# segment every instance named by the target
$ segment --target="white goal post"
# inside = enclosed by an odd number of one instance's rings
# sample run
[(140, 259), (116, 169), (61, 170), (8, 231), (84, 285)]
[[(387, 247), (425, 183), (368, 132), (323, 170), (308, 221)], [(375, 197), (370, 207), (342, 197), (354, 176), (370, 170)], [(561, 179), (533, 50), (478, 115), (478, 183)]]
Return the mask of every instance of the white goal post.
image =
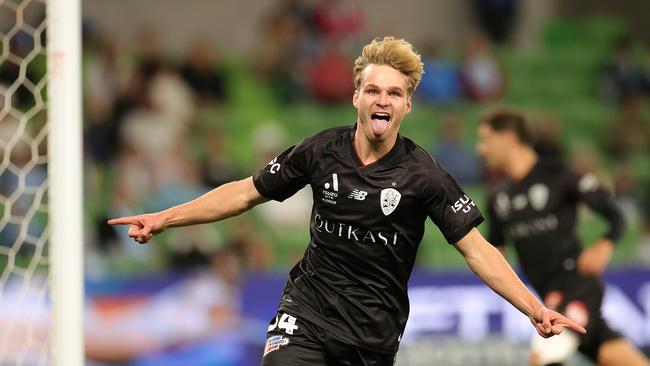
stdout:
[(50, 249), (50, 279), (52, 306), (51, 351), (54, 366), (75, 366), (84, 364), (83, 341), (83, 218), (82, 209), (83, 194), (82, 153), (81, 54), (81, 0), (47, 0), (48, 37), (47, 42), (48, 98), (48, 146), (50, 191), (49, 195)]
[(83, 336), (83, 212), (81, 68), (81, 0), (0, 0), (0, 365), (31, 365), (80, 366), (84, 364)]

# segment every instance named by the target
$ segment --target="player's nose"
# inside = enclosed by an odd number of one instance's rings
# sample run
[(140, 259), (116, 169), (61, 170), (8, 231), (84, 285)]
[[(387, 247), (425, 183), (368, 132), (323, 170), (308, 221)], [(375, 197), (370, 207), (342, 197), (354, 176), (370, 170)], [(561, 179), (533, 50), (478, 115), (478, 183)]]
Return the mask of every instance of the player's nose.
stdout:
[(381, 106), (388, 106), (389, 102), (388, 94), (384, 91), (383, 91), (379, 94), (377, 104)]

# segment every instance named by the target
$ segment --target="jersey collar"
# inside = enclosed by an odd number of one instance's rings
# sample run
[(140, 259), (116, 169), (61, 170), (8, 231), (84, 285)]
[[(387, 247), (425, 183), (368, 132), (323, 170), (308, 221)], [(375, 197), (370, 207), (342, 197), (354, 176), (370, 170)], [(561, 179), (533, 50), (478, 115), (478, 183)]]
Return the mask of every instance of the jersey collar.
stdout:
[(347, 142), (350, 157), (356, 167), (360, 169), (370, 170), (378, 167), (382, 167), (390, 166), (396, 159), (399, 154), (398, 153), (403, 143), (403, 137), (398, 133), (396, 141), (393, 147), (384, 155), (375, 161), (369, 164), (364, 164), (359, 157), (354, 144), (354, 137), (357, 126), (356, 122), (350, 129), (348, 135), (348, 144)]

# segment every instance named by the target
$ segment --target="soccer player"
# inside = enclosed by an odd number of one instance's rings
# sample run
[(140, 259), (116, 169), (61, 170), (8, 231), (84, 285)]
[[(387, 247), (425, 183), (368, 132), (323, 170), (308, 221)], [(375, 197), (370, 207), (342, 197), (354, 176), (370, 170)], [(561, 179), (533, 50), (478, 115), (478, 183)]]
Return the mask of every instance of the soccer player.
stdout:
[[(479, 123), (477, 150), (484, 159), (488, 168), (505, 174), (505, 178), (490, 188), (488, 206), (489, 241), (503, 251), (505, 242), (513, 243), (522, 267), (532, 285), (544, 301), (545, 306), (562, 313), (586, 328), (589, 332), (583, 335), (568, 331), (552, 339), (534, 338), (531, 343), (530, 365), (561, 365), (577, 350), (601, 366), (620, 365), (635, 366), (650, 365), (643, 355), (618, 333), (610, 328), (602, 316), (600, 309), (604, 292), (604, 286), (601, 275), (608, 263), (616, 241), (622, 234), (624, 227), (622, 215), (610, 194), (601, 187), (593, 174), (580, 175), (572, 171), (556, 159), (539, 159), (531, 145), (532, 139), (524, 117), (521, 113), (503, 109), (490, 114)], [(597, 242), (583, 250), (576, 232), (577, 207), (582, 201), (607, 221), (608, 228)]]
[(431, 156), (410, 140), (398, 134), (401, 123), (411, 109), (411, 97), (422, 75), (422, 61), (409, 42), (385, 36), (365, 46), (353, 69), (355, 90), (351, 101), (358, 112), (355, 125), (328, 129), (305, 139), (283, 152), (252, 177), (220, 186), (195, 200), (160, 212), (111, 220), (109, 224), (130, 224), (129, 237), (144, 244), (154, 235), (172, 227), (217, 221), (239, 214), (269, 199), (281, 201), (291, 196), (307, 184), (312, 185), (313, 195), (309, 242), (304, 256), (291, 271), (280, 301), (278, 313), (270, 323), (262, 366), (296, 365), (392, 365), (409, 313), (407, 283), (413, 267), (418, 246), (423, 236), (425, 220), (429, 216), (445, 237), (464, 257), (470, 268), (490, 286), (529, 318), (541, 336), (548, 337), (560, 333), (565, 326), (584, 333), (582, 327), (558, 313), (547, 309), (529, 292), (499, 252), (483, 238), (475, 227), (484, 219), (477, 207), (456, 182)]

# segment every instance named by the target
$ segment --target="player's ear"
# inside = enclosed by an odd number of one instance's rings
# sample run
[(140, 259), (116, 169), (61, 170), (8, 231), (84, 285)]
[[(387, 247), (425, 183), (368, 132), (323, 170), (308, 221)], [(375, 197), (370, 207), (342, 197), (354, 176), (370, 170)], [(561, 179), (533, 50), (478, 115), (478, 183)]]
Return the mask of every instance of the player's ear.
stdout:
[(411, 95), (409, 95), (407, 96), (406, 109), (406, 114), (409, 114), (412, 108), (412, 99)]
[(353, 101), (353, 106), (356, 108), (358, 108), (358, 102), (359, 90), (357, 89), (356, 88), (353, 94), (352, 103)]

